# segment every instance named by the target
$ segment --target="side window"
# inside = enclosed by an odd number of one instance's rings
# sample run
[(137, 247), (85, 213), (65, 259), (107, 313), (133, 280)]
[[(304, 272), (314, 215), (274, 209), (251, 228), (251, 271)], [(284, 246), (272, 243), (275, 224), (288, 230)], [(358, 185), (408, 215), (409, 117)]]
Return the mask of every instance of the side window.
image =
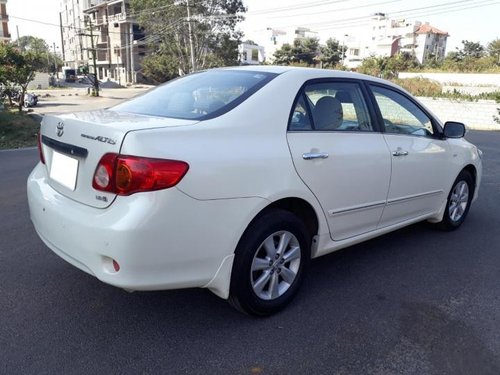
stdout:
[(306, 104), (305, 105), (304, 95), (301, 95), (297, 101), (290, 120), (289, 131), (295, 131), (312, 130), (312, 128)]
[(374, 131), (362, 93), (360, 86), (356, 83), (348, 82), (326, 82), (324, 83), (316, 83), (306, 86), (304, 91), (306, 100), (310, 107), (313, 122), (312, 126), (315, 131)]
[(383, 119), (386, 133), (397, 134), (403, 134), (419, 136), (433, 136), (434, 132), (431, 119), (410, 100), (404, 96), (395, 91), (377, 86), (370, 86), (374, 95)]

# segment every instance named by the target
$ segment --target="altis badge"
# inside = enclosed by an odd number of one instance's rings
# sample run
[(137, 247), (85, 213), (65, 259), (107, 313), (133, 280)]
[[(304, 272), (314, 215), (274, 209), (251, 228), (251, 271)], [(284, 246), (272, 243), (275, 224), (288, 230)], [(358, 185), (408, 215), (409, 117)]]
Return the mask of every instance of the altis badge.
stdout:
[(99, 136), (93, 136), (85, 134), (82, 133), (81, 136), (82, 137), (89, 139), (98, 141), (103, 143), (107, 143), (113, 145), (117, 144), (116, 143), (116, 140), (107, 137)]

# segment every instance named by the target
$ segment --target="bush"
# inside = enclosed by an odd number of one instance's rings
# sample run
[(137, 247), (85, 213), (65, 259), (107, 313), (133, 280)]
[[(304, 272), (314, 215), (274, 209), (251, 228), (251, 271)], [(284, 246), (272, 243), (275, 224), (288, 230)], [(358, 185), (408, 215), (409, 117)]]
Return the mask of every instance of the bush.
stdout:
[(11, 149), (23, 147), (36, 146), (37, 142), (37, 134), (39, 131), (39, 122), (35, 120), (30, 116), (23, 113), (18, 113), (16, 110), (8, 110), (0, 111), (0, 149)]
[(413, 78), (408, 78), (402, 79), (396, 78), (392, 80), (396, 84), (402, 87), (413, 95), (417, 96), (434, 97), (442, 95), (442, 89), (441, 85), (437, 82), (426, 78), (418, 77)]

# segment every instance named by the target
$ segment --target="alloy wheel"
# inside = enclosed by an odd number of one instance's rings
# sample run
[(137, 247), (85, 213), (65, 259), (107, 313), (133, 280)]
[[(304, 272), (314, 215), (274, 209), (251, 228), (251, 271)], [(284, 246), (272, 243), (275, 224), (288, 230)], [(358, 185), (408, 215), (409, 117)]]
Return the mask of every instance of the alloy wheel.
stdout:
[(290, 288), (297, 276), (299, 270), (301, 259), (301, 251), (299, 241), (291, 232), (285, 231), (279, 231), (272, 234), (265, 239), (256, 252), (251, 265), (251, 283), (254, 293), (260, 298), (264, 300), (273, 300), (280, 297)]

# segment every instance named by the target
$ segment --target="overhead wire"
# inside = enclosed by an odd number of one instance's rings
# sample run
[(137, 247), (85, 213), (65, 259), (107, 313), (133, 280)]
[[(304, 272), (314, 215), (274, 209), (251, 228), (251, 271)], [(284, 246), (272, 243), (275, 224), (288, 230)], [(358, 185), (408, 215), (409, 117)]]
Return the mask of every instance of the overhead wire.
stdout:
[[(336, 13), (354, 10), (357, 9), (382, 5), (404, 1), (402, 0), (386, 0), (388, 1), (384, 1), (376, 3), (364, 4), (356, 6), (345, 8), (333, 9), (329, 11), (320, 11), (305, 13), (301, 13), (300, 15), (301, 17), (320, 14), (331, 13)], [(296, 13), (291, 15), (280, 15), (279, 18), (286, 18), (297, 17)], [(278, 16), (273, 16), (269, 18), (278, 18)]]
[[(170, 29), (174, 29), (176, 25), (177, 25), (183, 21), (184, 20), (180, 19), (175, 21), (174, 22), (163, 27), (157, 32), (153, 34), (149, 34), (144, 37), (134, 41), (133, 43), (127, 42), (129, 43), (119, 47), (117, 48), (122, 49), (126, 49), (132, 47), (136, 45), (134, 42), (148, 43), (154, 42), (155, 41), (160, 38), (161, 38), (162, 34), (160, 34), (167, 31)], [(110, 48), (96, 48), (97, 51), (106, 51)], [(111, 47), (114, 48), (116, 47)]]
[[(414, 19), (431, 16), (449, 13), (453, 13), (471, 9), (480, 8), (500, 4), (500, 1), (496, 0), (489, 0), (472, 3), (470, 0), (468, 0), (466, 4), (459, 4), (461, 5), (431, 11), (427, 10), (415, 11), (403, 11), (391, 13), (387, 13), (386, 16), (395, 18)], [(316, 24), (316, 28), (312, 25), (307, 25), (319, 31), (334, 29), (342, 29), (359, 27), (369, 25), (370, 23), (371, 16), (367, 16), (362, 18), (348, 20), (336, 21), (335, 20)]]
[[(470, 9), (482, 6), (487, 6), (497, 4), (490, 1), (497, 1), (495, 0), (482, 0), (478, 1), (470, 0), (462, 0), (458, 1), (453, 1), (429, 6), (425, 6), (388, 13), (385, 15), (410, 18), (410, 16), (416, 17), (420, 17), (435, 14), (441, 10), (445, 12), (456, 9), (461, 10)], [(284, 25), (277, 28), (286, 28), (300, 26), (307, 27), (312, 29), (319, 30), (334, 28), (344, 28), (356, 26), (362, 24), (366, 24), (373, 17), (370, 15), (364, 15), (366, 16), (349, 17), (351, 18), (334, 19), (313, 23), (308, 23)], [(434, 11), (429, 11), (431, 8), (436, 10)], [(343, 10), (352, 10), (350, 8)], [(435, 8), (442, 8), (444, 9), (435, 9)], [(442, 14), (443, 12), (438, 13)]]
[[(410, 19), (461, 11), (494, 5), (499, 4), (500, 2), (496, 0), (458, 0), (408, 9), (387, 13), (388, 16)], [(283, 28), (302, 26), (312, 28), (318, 31), (326, 30), (361, 27), (368, 25), (372, 15), (360, 16), (298, 25), (296, 24), (279, 27)], [(279, 12), (308, 9), (322, 7), (329, 5), (347, 2), (347, 0), (320, 0), (318, 1), (303, 3), (285, 7), (278, 7), (257, 11), (250, 11), (245, 13), (251, 15), (267, 15)], [(333, 12), (343, 12), (373, 6), (397, 2), (403, 0), (388, 0), (377, 3), (358, 5), (345, 8), (333, 9), (329, 11), (306, 13), (300, 15), (311, 15), (328, 13)], [(180, 6), (174, 3), (162, 6), (124, 13), (127, 18), (135, 18), (144, 14), (148, 14), (175, 6)], [(220, 14), (221, 15), (203, 16), (193, 16), (192, 19), (205, 20), (211, 20), (227, 18), (237, 18), (246, 14)], [(43, 21), (10, 15), (8, 16), (12, 18), (60, 28), (61, 25)], [(82, 28), (71, 25), (62, 25), (62, 29), (68, 29), (73, 30), (77, 33), (83, 33), (88, 31), (87, 27)], [(122, 34), (122, 32), (108, 30), (107, 33), (112, 34)], [(298, 15), (280, 15), (280, 18), (285, 18), (297, 16)], [(179, 18), (176, 23), (187, 20), (185, 18)], [(101, 24), (93, 24), (96, 28)]]

